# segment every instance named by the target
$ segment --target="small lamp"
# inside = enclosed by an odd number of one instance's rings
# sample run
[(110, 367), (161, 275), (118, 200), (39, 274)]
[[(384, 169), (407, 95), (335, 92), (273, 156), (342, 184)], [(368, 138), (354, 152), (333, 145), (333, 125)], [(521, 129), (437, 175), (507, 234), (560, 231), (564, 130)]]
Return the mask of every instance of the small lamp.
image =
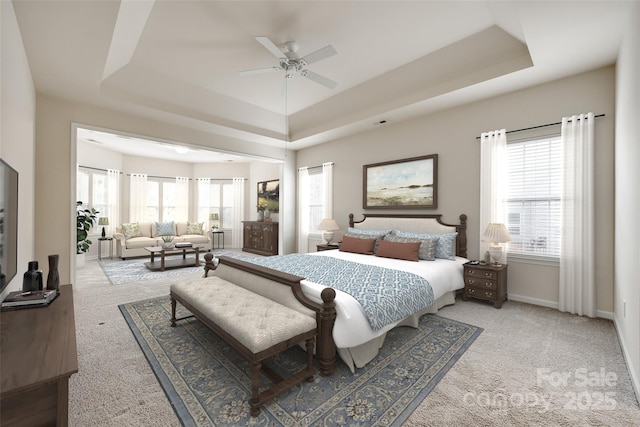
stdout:
[(106, 237), (105, 226), (107, 226), (109, 225), (109, 221), (108, 217), (100, 217), (98, 223), (98, 225), (103, 226), (102, 229), (102, 238), (104, 238)]
[(490, 223), (485, 231), (482, 241), (491, 243), (490, 244), (489, 252), (493, 261), (492, 266), (498, 266), (502, 265), (498, 261), (500, 260), (503, 254), (503, 249), (502, 244), (510, 242), (511, 240), (510, 236), (506, 227), (503, 223)]
[(212, 229), (216, 229), (218, 228), (218, 224), (213, 222), (213, 221), (217, 221), (219, 220), (219, 216), (218, 213), (210, 213), (209, 218), (209, 219), (212, 223)]
[(324, 218), (320, 223), (317, 229), (323, 231), (323, 237), (326, 241), (328, 246), (330, 244), (333, 238), (333, 232), (340, 229), (338, 225), (334, 219), (330, 218)]

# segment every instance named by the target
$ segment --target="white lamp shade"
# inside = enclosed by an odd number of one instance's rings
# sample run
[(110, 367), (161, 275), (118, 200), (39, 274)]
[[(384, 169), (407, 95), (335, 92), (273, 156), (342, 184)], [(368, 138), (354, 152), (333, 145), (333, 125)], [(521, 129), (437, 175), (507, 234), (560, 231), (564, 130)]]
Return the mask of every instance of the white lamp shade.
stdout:
[(511, 242), (511, 238), (505, 225), (501, 223), (490, 223), (485, 231), (482, 241), (486, 242), (495, 243), (504, 243)]
[(318, 230), (329, 231), (335, 231), (340, 229), (337, 223), (334, 219), (328, 218), (324, 218), (320, 223), (318, 227)]

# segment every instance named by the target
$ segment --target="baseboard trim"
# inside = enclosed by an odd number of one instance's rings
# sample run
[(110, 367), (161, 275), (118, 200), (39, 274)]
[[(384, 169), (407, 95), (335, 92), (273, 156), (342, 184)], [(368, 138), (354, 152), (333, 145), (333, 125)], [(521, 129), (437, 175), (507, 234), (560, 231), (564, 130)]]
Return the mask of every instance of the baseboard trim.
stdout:
[[(535, 298), (514, 294), (509, 293), (507, 297), (511, 300), (530, 304), (552, 308), (558, 310), (559, 308), (559, 303), (555, 301), (546, 300)], [(614, 320), (614, 316), (612, 312), (605, 311), (601, 310), (597, 310), (596, 315), (597, 317), (606, 319), (610, 320)]]
[(632, 360), (628, 352), (624, 337), (620, 332), (620, 328), (618, 326), (618, 322), (615, 315), (613, 321), (619, 341), (622, 351), (623, 357), (625, 361), (627, 368), (635, 394), (637, 402), (640, 406), (640, 380), (633, 369), (633, 365), (629, 362)]

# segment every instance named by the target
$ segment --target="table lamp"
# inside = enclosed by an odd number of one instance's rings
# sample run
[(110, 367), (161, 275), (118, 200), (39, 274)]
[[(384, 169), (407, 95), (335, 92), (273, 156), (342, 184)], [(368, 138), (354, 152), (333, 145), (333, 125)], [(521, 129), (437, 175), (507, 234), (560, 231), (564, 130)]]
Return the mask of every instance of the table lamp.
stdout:
[(326, 241), (328, 246), (330, 244), (333, 238), (333, 232), (340, 229), (338, 225), (334, 219), (330, 218), (324, 218), (320, 223), (317, 229), (323, 231), (323, 237)]
[(218, 228), (218, 224), (213, 222), (214, 221), (218, 221), (219, 219), (219, 214), (215, 213), (210, 213), (209, 218), (212, 224), (212, 229), (216, 229)]
[(100, 217), (98, 223), (98, 225), (103, 226), (102, 229), (102, 238), (105, 238), (106, 236), (105, 226), (107, 226), (109, 225), (109, 221), (108, 217)]
[(506, 227), (503, 223), (490, 223), (485, 231), (482, 241), (491, 243), (490, 244), (489, 252), (493, 261), (492, 265), (497, 267), (501, 265), (498, 261), (500, 260), (503, 254), (503, 249), (502, 244), (510, 242), (511, 239)]

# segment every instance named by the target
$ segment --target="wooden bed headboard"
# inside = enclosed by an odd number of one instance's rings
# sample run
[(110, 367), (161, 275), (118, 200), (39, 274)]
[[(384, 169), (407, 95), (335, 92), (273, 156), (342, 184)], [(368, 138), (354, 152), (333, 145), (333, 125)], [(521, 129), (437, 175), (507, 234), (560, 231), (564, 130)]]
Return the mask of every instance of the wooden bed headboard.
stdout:
[(460, 215), (460, 224), (447, 224), (441, 221), (441, 214), (363, 214), (364, 218), (360, 221), (354, 221), (354, 214), (349, 214), (349, 226), (356, 228), (364, 228), (374, 230), (400, 230), (418, 233), (438, 233), (457, 232), (456, 243), (456, 255), (462, 257), (467, 258), (467, 245), (466, 226), (467, 217), (464, 213)]

